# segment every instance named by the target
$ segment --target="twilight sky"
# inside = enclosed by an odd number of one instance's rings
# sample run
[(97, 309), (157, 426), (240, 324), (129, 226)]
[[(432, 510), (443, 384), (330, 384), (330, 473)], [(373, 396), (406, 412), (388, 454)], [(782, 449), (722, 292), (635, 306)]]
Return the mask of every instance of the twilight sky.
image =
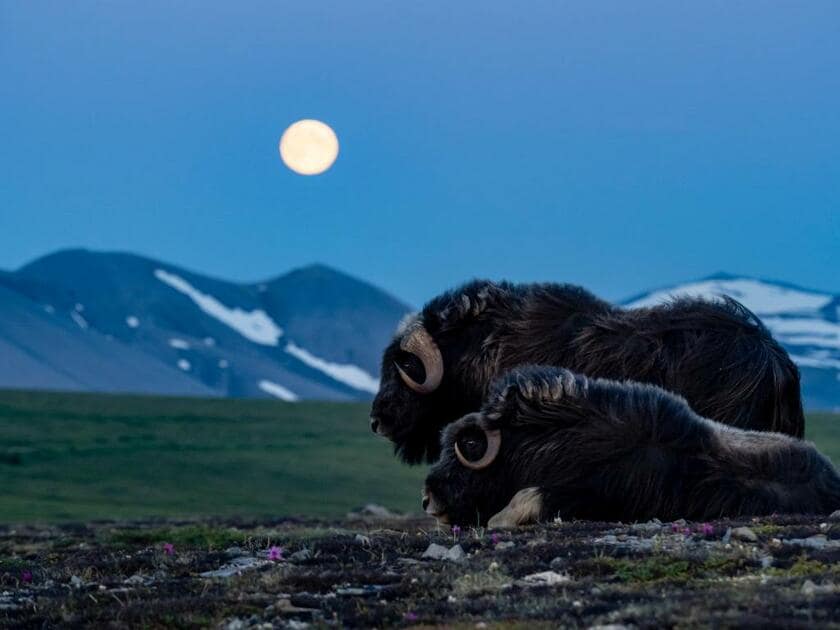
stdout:
[[(256, 281), (316, 260), (368, 279), (415, 305), (470, 276), (577, 282), (610, 299), (723, 270), (840, 291), (840, 6), (837, 0), (800, 2), (657, 2), (477, 1), (227, 2), (0, 2), (0, 268), (11, 269), (52, 250), (73, 246), (137, 252), (225, 278)], [(276, 144), (286, 125), (300, 118), (319, 118), (334, 127), (342, 146), (336, 165), (324, 175), (303, 178), (284, 168)]]

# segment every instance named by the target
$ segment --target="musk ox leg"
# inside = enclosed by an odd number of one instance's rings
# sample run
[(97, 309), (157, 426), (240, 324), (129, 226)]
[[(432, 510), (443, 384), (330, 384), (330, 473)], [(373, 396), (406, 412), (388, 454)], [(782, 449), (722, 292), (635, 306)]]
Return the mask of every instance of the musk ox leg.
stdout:
[(543, 503), (542, 494), (539, 488), (533, 487), (518, 491), (505, 508), (490, 518), (488, 522), (488, 528), (513, 528), (518, 526), (536, 522), (540, 519)]

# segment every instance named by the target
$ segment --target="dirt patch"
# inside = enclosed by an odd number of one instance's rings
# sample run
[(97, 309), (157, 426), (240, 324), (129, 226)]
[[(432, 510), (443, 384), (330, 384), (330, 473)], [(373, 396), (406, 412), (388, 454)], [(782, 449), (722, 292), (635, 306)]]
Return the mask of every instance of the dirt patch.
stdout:
[(618, 625), (637, 627), (689, 626), (840, 627), (840, 521), (808, 517), (772, 517), (740, 521), (619, 524), (582, 522), (554, 523), (512, 531), (464, 530), (454, 534), (422, 519), (359, 518), (336, 522), (310, 520), (92, 523), (72, 526), (0, 528), (0, 627), (88, 626), (100, 627), (290, 627), (319, 626), (368, 627), (386, 626), (535, 627)]

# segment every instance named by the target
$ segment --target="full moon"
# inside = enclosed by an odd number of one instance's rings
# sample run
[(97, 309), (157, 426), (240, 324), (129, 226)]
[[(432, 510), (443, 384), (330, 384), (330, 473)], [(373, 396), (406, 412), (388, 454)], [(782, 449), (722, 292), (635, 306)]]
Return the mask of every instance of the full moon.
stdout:
[(335, 132), (326, 124), (320, 121), (311, 119), (303, 119), (292, 124), (284, 132), (279, 143), (279, 150), (282, 160), (289, 169), (301, 175), (315, 175), (323, 173), (331, 167), (337, 158), (339, 150), (339, 143)]

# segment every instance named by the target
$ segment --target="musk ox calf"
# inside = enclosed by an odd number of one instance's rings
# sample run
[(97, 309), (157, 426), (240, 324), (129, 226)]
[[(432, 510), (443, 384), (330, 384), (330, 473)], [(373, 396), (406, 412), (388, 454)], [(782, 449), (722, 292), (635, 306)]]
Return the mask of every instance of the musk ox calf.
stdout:
[(532, 367), (516, 370), (496, 382), (480, 412), (469, 414), (447, 427), (442, 436), (442, 456), (427, 477), (423, 509), (443, 522), (474, 525), (511, 526), (554, 517), (612, 521), (703, 519), (779, 513), (828, 513), (840, 507), (840, 477), (832, 464), (809, 443), (780, 434), (736, 429), (696, 415), (683, 399), (653, 385), (588, 378), (560, 368)]
[(736, 427), (802, 436), (804, 428), (798, 369), (757, 318), (734, 300), (710, 301), (683, 298), (658, 307), (628, 310), (614, 307), (576, 286), (553, 284), (515, 284), (476, 281), (431, 300), (420, 313), (404, 325), (383, 355), (381, 388), (372, 405), (371, 429), (393, 440), (396, 452), (409, 464), (438, 459), (441, 429), (459, 417), (479, 409), (492, 381), (516, 366), (535, 364), (563, 367), (590, 376), (655, 384), (683, 396), (698, 414)]

